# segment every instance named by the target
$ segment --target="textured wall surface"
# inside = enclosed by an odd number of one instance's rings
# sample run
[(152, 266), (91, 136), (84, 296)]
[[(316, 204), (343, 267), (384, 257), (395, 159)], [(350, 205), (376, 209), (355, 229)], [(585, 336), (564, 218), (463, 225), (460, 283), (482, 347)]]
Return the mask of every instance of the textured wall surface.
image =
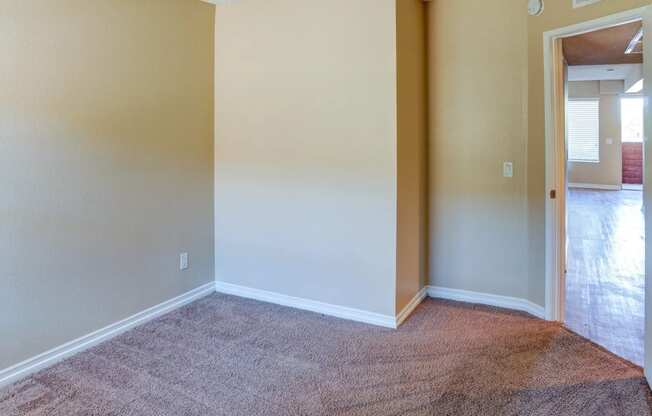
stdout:
[[(191, 290), (213, 279), (213, 49), (214, 6), (199, 1), (115, 0), (97, 1), (75, 0), (0, 0), (0, 49), (5, 57), (0, 64), (0, 297), (0, 369), (36, 355)], [(179, 252), (190, 252), (191, 269), (179, 273)]]
[(270, 1), (242, 0), (218, 8), (216, 16), (216, 134), (215, 139), (216, 233), (216, 279), (224, 282), (394, 316), (396, 295), (396, 146), (396, 0)]

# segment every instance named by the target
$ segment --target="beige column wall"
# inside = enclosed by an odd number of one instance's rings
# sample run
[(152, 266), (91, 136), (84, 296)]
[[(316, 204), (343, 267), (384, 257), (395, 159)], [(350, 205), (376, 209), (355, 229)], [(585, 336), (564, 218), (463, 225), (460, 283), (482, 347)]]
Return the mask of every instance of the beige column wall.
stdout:
[(396, 297), (397, 169), (396, 5), (395, 0), (341, 0), (319, 1), (276, 0), (242, 0), (216, 8), (216, 110), (215, 117), (216, 277), (218, 281), (394, 316)]
[(397, 51), (398, 87), (397, 108), (398, 122), (397, 149), (398, 185), (397, 189), (398, 219), (397, 242), (397, 289), (396, 312), (400, 312), (413, 298), (423, 286), (427, 277), (427, 172), (427, 62), (425, 5), (422, 0), (397, 0)]

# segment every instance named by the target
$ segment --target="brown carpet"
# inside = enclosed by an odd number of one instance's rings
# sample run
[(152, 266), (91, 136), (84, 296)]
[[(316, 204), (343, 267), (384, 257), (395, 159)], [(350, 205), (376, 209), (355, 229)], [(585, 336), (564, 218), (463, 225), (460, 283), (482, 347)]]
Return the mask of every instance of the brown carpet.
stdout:
[(0, 392), (0, 416), (51, 415), (247, 415), (601, 415), (652, 415), (652, 396), (640, 369), (560, 327), (522, 314), (486, 307), (427, 299), (401, 328), (396, 331), (326, 317), (316, 314), (223, 295), (212, 295), (61, 363)]

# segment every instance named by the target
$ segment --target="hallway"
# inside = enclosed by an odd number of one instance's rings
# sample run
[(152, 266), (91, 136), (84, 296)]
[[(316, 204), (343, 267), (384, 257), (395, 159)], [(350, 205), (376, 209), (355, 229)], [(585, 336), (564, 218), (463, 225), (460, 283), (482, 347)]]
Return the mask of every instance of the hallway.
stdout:
[(643, 364), (644, 308), (644, 218), (642, 210), (642, 192), (629, 190), (613, 191), (570, 189), (568, 195), (567, 239), (566, 325), (572, 330), (638, 365)]

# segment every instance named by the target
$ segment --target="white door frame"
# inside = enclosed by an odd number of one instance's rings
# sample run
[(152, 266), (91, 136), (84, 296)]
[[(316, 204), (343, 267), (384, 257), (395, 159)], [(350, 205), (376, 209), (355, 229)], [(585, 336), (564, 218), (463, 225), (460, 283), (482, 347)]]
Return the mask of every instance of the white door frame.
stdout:
[[(566, 241), (565, 229), (561, 229), (562, 220), (566, 214), (564, 204), (557, 201), (565, 199), (566, 187), (566, 179), (559, 167), (560, 159), (567, 156), (558, 149), (565, 149), (565, 143), (560, 146), (556, 143), (555, 124), (555, 78), (553, 56), (553, 45), (556, 39), (567, 37), (643, 19), (649, 6), (643, 7), (607, 16), (601, 18), (546, 32), (543, 34), (544, 58), (545, 112), (545, 176), (546, 180), (545, 227), (545, 316), (547, 320), (558, 321), (564, 321), (564, 283), (565, 265), (563, 260)], [(554, 189), (557, 194), (557, 199), (552, 199), (550, 194)]]

